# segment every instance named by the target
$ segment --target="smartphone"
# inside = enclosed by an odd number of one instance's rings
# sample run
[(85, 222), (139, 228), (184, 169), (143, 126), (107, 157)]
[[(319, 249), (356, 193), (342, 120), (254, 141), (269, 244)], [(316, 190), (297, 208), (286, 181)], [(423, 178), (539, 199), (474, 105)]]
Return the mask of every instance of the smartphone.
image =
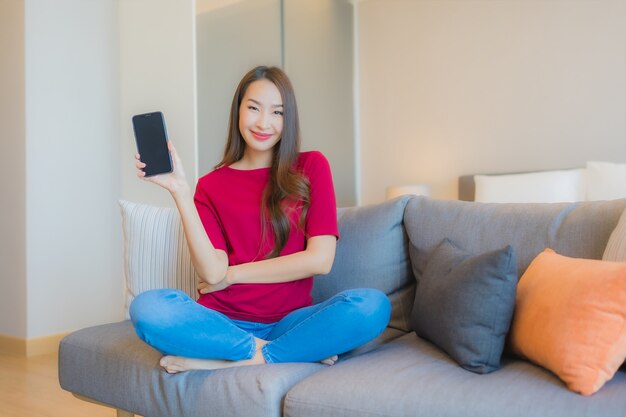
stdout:
[(167, 131), (163, 114), (159, 111), (132, 116), (132, 121), (137, 149), (141, 159), (146, 165), (143, 170), (147, 177), (172, 172), (172, 162), (168, 147)]

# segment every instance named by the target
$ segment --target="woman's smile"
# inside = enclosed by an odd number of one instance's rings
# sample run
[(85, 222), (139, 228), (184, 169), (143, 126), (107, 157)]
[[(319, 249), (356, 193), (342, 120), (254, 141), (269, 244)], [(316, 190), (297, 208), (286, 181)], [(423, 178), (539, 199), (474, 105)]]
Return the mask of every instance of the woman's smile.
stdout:
[(262, 133), (257, 131), (251, 130), (250, 131), (255, 138), (256, 139), (260, 141), (264, 141), (269, 139), (274, 135), (271, 133)]

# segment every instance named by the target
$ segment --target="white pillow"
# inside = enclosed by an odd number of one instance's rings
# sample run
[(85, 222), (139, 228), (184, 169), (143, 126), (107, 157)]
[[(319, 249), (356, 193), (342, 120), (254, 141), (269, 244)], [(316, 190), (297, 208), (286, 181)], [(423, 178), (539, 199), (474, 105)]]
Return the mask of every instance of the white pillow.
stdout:
[(621, 262), (626, 262), (626, 211), (625, 209), (620, 218), (616, 227), (611, 234), (603, 255), (602, 260), (606, 261)]
[(475, 201), (479, 202), (512, 203), (542, 203), (583, 201), (585, 197), (585, 173), (583, 169), (572, 169), (570, 170), (559, 170), (519, 174), (497, 175), (475, 175)]
[(609, 200), (613, 199), (626, 198), (626, 163), (596, 162), (587, 162), (587, 176), (588, 180), (587, 195), (587, 199), (591, 201), (598, 200)]
[(135, 296), (146, 290), (162, 288), (176, 288), (184, 291), (193, 298), (197, 299), (196, 285), (197, 277), (193, 267), (178, 211), (171, 208), (163, 208), (120, 200), (124, 245), (125, 310), (128, 318), (128, 309)]

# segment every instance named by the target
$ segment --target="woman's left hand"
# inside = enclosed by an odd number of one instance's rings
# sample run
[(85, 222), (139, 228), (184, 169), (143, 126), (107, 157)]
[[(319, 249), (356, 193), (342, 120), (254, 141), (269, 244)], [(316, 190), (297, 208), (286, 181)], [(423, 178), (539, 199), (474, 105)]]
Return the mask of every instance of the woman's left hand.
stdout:
[(231, 284), (227, 282), (225, 277), (223, 280), (216, 284), (209, 284), (204, 281), (199, 281), (197, 288), (201, 294), (206, 294), (223, 290), (230, 286)]

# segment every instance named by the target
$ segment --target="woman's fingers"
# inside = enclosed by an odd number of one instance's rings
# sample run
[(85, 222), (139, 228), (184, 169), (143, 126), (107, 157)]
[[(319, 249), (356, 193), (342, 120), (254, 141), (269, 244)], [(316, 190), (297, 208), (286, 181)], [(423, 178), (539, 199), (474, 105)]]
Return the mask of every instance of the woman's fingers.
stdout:
[(146, 166), (147, 165), (140, 160), (140, 155), (136, 152), (135, 157), (136, 161), (135, 166), (137, 170), (136, 174), (138, 178), (143, 178), (145, 177), (145, 173), (143, 170)]
[(138, 170), (145, 168), (146, 164), (141, 161), (139, 152), (134, 155), (134, 157), (136, 161), (135, 165)]
[[(146, 177), (144, 170), (147, 165), (141, 161), (139, 152), (135, 154), (135, 166), (137, 170), (136, 175), (141, 179), (158, 185), (171, 192), (175, 192), (182, 189), (187, 186), (185, 174), (180, 159), (172, 142), (168, 140), (168, 148), (171, 155), (173, 172), (169, 173)], [(209, 287), (205, 287), (202, 291), (209, 292), (213, 289)]]
[(183, 167), (182, 162), (176, 150), (176, 149), (171, 140), (168, 140), (168, 148), (172, 157), (173, 171), (178, 178), (185, 179), (186, 175)]
[(179, 167), (183, 164), (181, 164), (179, 156), (172, 142), (170, 141), (168, 141), (168, 149), (169, 149), (173, 159), (174, 167)]

